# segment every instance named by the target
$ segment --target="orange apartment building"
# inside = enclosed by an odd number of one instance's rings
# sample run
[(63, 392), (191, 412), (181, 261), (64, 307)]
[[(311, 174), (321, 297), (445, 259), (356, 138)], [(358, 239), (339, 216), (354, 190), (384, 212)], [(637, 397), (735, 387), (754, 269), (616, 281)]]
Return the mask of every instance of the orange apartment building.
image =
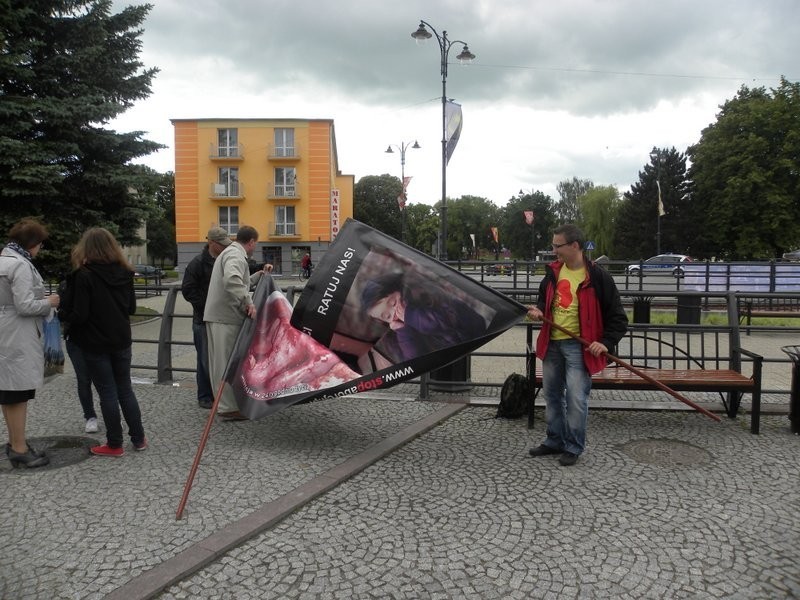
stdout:
[(259, 242), (253, 257), (256, 261), (273, 263), (276, 273), (297, 273), (302, 255), (309, 251), (315, 264), (333, 240), (344, 221), (353, 215), (354, 175), (343, 175), (339, 170), (333, 120), (320, 119), (172, 119), (175, 135), (175, 180), (176, 232), (179, 268), (184, 268), (193, 257), (202, 250), (209, 227), (218, 225), (226, 229), (233, 237), (242, 225), (254, 226), (259, 233)]

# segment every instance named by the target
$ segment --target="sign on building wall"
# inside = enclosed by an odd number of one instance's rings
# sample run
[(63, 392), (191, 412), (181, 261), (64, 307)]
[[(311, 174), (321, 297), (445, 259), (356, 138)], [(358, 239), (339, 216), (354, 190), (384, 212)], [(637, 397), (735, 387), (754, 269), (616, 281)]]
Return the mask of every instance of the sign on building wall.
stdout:
[(341, 224), (340, 219), (340, 193), (338, 189), (331, 189), (331, 241), (333, 241), (339, 233)]

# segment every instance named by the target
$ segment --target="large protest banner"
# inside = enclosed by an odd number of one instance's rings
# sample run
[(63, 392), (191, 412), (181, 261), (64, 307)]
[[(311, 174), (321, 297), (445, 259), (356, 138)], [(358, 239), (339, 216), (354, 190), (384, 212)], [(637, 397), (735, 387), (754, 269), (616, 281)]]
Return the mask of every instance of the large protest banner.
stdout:
[(269, 276), (263, 277), (254, 298), (258, 312), (256, 319), (243, 326), (225, 378), (234, 389), (241, 414), (253, 420), (292, 404), (307, 400), (332, 397), (388, 387), (443, 366), (471, 352), (521, 320), (527, 309), (522, 305), (410, 247), (355, 220), (349, 219), (314, 271), (294, 309)]

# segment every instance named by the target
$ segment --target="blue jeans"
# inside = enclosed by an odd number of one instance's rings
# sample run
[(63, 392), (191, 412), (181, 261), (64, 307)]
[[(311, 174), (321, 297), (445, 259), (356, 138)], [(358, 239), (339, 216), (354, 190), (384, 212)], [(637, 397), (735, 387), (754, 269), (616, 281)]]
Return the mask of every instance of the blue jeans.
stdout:
[(74, 370), (76, 376), (78, 397), (83, 410), (84, 419), (98, 418), (94, 407), (91, 381), (82, 350), (73, 342), (68, 337), (65, 341), (66, 349)]
[(213, 401), (213, 392), (210, 380), (208, 361), (208, 346), (206, 328), (204, 323), (196, 323), (193, 321), (192, 326), (193, 340), (197, 355), (196, 364), (196, 374), (197, 396), (198, 402), (204, 403)]
[(579, 455), (584, 451), (588, 418), (588, 401), (591, 388), (591, 379), (583, 360), (583, 345), (575, 340), (550, 340), (547, 352), (543, 362), (543, 381), (542, 390), (546, 403), (547, 436), (544, 445), (556, 449)]
[(95, 353), (84, 350), (84, 356), (89, 373), (100, 398), (100, 405), (105, 425), (108, 445), (113, 448), (121, 448), (123, 443), (123, 436), (120, 418), (120, 410), (128, 426), (128, 432), (132, 442), (136, 444), (143, 442), (145, 438), (139, 405), (131, 384), (130, 371), (132, 352), (130, 346), (123, 350), (104, 353)]

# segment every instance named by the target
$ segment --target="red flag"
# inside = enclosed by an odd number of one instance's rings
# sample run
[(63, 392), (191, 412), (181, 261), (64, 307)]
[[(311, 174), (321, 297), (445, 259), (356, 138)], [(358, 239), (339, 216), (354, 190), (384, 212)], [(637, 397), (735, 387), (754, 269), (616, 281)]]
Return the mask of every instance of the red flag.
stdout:
[(498, 228), (496, 227), (490, 227), (495, 244), (499, 242), (499, 239)]
[(526, 210), (522, 212), (524, 212), (524, 216), (525, 220), (528, 225), (532, 225), (534, 221), (534, 211), (530, 210)]
[(407, 188), (413, 176), (406, 176), (403, 180), (402, 185), (403, 187), (402, 192), (397, 198), (398, 203), (400, 210), (404, 210), (407, 198)]

